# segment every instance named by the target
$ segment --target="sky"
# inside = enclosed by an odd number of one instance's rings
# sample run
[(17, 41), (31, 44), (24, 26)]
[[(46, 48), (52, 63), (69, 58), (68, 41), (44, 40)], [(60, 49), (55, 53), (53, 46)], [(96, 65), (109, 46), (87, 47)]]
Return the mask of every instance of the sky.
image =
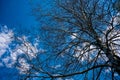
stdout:
[[(0, 80), (15, 80), (19, 78), (19, 74), (22, 74), (23, 68), (21, 69), (16, 68), (12, 67), (16, 62), (18, 60), (16, 60), (19, 55), (23, 55), (24, 52), (20, 49), (28, 50), (22, 45), (14, 45), (14, 39), (13, 39), (17, 33), (17, 36), (20, 36), (20, 40), (22, 41), (23, 37), (26, 41), (29, 35), (30, 36), (34, 37), (33, 40), (35, 40), (34, 43), (35, 44), (29, 43), (30, 48), (31, 46), (33, 51), (29, 50), (30, 51), (31, 55), (29, 56), (31, 60), (32, 58), (33, 60), (34, 56), (31, 52), (34, 51), (34, 53), (37, 53), (38, 49), (42, 52), (41, 53), (45, 51), (41, 48), (38, 48), (37, 45), (37, 39), (35, 38), (36, 36), (31, 34), (31, 33), (36, 34), (40, 26), (40, 25), (36, 20), (34, 16), (32, 14), (32, 9), (35, 2), (35, 4), (39, 2), (42, 6), (45, 6), (45, 8), (48, 8), (48, 6), (46, 6), (46, 1), (48, 5), (50, 3), (48, 2), (52, 0), (20, 0), (0, 0)], [(18, 63), (24, 63), (20, 65), (25, 67), (24, 71), (29, 69), (29, 66), (24, 59), (22, 59), (21, 58), (20, 62)], [(22, 35), (22, 40), (21, 38)], [(36, 30), (37, 28), (37, 31)]]
[(22, 30), (27, 29), (27, 30), (31, 27), (36, 26), (37, 22), (36, 22), (34, 17), (32, 16), (31, 9), (30, 0), (0, 0), (0, 24), (5, 25), (7, 25), (9, 28), (13, 28), (17, 30), (19, 29), (19, 31), (22, 27)]
[[(7, 48), (9, 48), (9, 46), (12, 42), (13, 40), (10, 38), (13, 37), (14, 33), (13, 32), (12, 30), (16, 30), (14, 32), (18, 32), (18, 33), (20, 32), (25, 35), (25, 34), (29, 34), (25, 31), (30, 31), (34, 29), (32, 28), (36, 28), (37, 23), (35, 19), (36, 18), (32, 16), (31, 9), (30, 0), (0, 0), (0, 80), (17, 80), (15, 79), (19, 77), (16, 75), (19, 75), (17, 69), (11, 67), (11, 65), (15, 63), (16, 55), (14, 53), (12, 54), (11, 55), (7, 53)], [(7, 57), (4, 55), (6, 55), (10, 55)]]

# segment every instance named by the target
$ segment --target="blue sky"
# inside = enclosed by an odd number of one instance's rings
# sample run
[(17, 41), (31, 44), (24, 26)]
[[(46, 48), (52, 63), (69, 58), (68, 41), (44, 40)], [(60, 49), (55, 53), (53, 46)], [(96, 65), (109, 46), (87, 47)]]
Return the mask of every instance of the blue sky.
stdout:
[[(8, 28), (10, 29), (14, 29), (16, 33), (17, 32), (21, 32), (21, 30), (23, 34), (26, 34), (27, 33), (26, 30), (34, 30), (32, 29), (37, 27), (35, 27), (37, 24), (37, 22), (36, 22), (34, 17), (31, 14), (31, 6), (29, 2), (29, 0), (0, 0), (0, 25), (7, 25)], [(9, 68), (4, 66), (0, 66), (0, 80), (16, 80), (18, 73), (15, 68)], [(1, 39), (0, 46), (0, 53), (5, 52), (7, 47), (9, 46), (7, 46), (1, 45), (2, 43), (3, 45), (3, 41), (6, 45), (7, 44), (9, 43), (9, 37), (8, 39), (5, 33), (1, 33), (0, 31), (0, 41)], [(0, 63), (3, 63), (3, 65), (6, 64), (2, 61), (1, 56), (4, 57), (3, 53), (2, 55), (1, 53), (0, 59)], [(2, 38), (4, 35), (5, 39)], [(1, 26), (0, 27), (1, 30)]]
[[(36, 34), (36, 29), (38, 32), (38, 29), (40, 26), (37, 21), (36, 21), (34, 16), (32, 16), (32, 6), (34, 6), (34, 2), (36, 5), (36, 2), (39, 1), (40, 5), (41, 3), (43, 7), (44, 5), (46, 9), (47, 7), (48, 9), (48, 5), (46, 7), (46, 5), (46, 1), (49, 5), (49, 1), (51, 0), (45, 0), (47, 1), (42, 0), (36, 0), (37, 1), (32, 0), (0, 0), (0, 80), (15, 80), (19, 77), (19, 73), (21, 70), (18, 71), (16, 68), (10, 66), (16, 62), (16, 57), (18, 53), (18, 56), (20, 51), (16, 52), (11, 52), (14, 54), (9, 53), (9, 49), (11, 50), (10, 44), (11, 46), (12, 44), (13, 39), (11, 39), (16, 33), (18, 36), (25, 35), (25, 39), (28, 35), (29, 36), (35, 37), (31, 39), (31, 40), (35, 38), (36, 37), (35, 35), (31, 35), (31, 33)], [(24, 46), (18, 46), (16, 47), (15, 48), (16, 51), (19, 47), (20, 48), (25, 49), (22, 47)], [(32, 44), (30, 45), (36, 48), (36, 46), (37, 44)], [(44, 52), (45, 51), (41, 48), (37, 48)], [(28, 33), (29, 31), (30, 33), (30, 34)], [(33, 42), (35, 43), (35, 41)]]
[(31, 26), (35, 26), (36, 24), (35, 18), (31, 15), (31, 7), (29, 1), (30, 0), (0, 0), (0, 24), (6, 25), (10, 28), (18, 28), (18, 30), (21, 25), (22, 29), (27, 28), (28, 30)]

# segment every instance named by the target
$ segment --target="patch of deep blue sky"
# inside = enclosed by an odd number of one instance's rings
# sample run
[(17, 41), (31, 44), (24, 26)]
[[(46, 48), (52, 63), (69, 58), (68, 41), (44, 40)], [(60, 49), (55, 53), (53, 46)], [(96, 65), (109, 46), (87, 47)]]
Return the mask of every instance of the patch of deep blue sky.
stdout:
[[(41, 7), (47, 8), (49, 11), (49, 5), (51, 1), (52, 0), (0, 0), (0, 24), (5, 25), (7, 25), (9, 28), (13, 28), (20, 32), (22, 31), (24, 34), (25, 30), (27, 31), (31, 31), (35, 29), (36, 28), (38, 28), (37, 21), (36, 21), (34, 16), (31, 14), (33, 14), (31, 10), (33, 7), (34, 5), (35, 7), (36, 3), (41, 5)], [(41, 22), (39, 26), (43, 24)]]
[(13, 30), (13, 28), (17, 30), (17, 31), (21, 30), (19, 31), (23, 31), (24, 34), (25, 30), (31, 30), (29, 29), (33, 30), (33, 28), (36, 28), (37, 22), (35, 20), (34, 16), (30, 15), (32, 14), (31, 11), (31, 7), (30, 2), (33, 0), (0, 0), (0, 24), (5, 25), (9, 26), (8, 27), (8, 28), (12, 28)]

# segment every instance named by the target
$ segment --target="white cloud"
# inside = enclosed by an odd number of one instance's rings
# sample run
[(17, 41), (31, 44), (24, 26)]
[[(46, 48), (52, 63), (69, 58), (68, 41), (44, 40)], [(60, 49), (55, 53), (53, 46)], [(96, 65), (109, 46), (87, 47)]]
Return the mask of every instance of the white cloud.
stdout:
[(67, 80), (75, 80), (72, 78), (68, 78), (70, 79), (64, 79)]
[(7, 57), (2, 59), (2, 61), (6, 67), (10, 67), (8, 68), (12, 67), (13, 63), (12, 61), (11, 63), (11, 57), (7, 56)]
[[(32, 43), (28, 41), (26, 36), (20, 37), (19, 36), (18, 41), (21, 41), (21, 44), (16, 44), (14, 49), (13, 49), (8, 45), (13, 45), (11, 44), (13, 40), (14, 42), (14, 35), (13, 31), (8, 29), (7, 26), (5, 26), (1, 29), (0, 36), (0, 57), (2, 61), (1, 63), (0, 61), (0, 66), (4, 66), (9, 67), (9, 68), (14, 66), (16, 62), (20, 64), (20, 66), (16, 68), (20, 70), (20, 73), (24, 73), (28, 71), (29, 69), (30, 64), (27, 63), (27, 59), (26, 58), (22, 58), (20, 57), (18, 61), (18, 57), (22, 55), (27, 55), (25, 56), (29, 57), (29, 60), (32, 60), (34, 57), (35, 59), (38, 53), (42, 53), (45, 51), (42, 49), (38, 50), (37, 46), (39, 45), (36, 41), (34, 46), (33, 44), (32, 46)], [(8, 52), (9, 50), (10, 55), (6, 54), (6, 52)], [(3, 57), (1, 56), (5, 54), (5, 55), (7, 56)]]
[[(78, 46), (75, 51), (75, 54), (72, 56), (79, 59), (78, 60), (82, 61), (81, 62), (85, 61), (89, 59), (90, 62), (95, 56), (96, 58), (96, 54), (98, 51), (94, 45), (90, 45), (90, 44), (86, 42), (82, 44), (82, 47), (80, 47)], [(86, 48), (86, 49), (83, 48), (87, 47)], [(89, 47), (88, 48), (88, 46), (89, 46)]]
[(9, 48), (9, 44), (13, 41), (13, 38), (12, 38), (14, 34), (13, 33), (11, 30), (5, 30), (7, 29), (5, 25), (4, 27), (6, 28), (2, 30), (4, 31), (0, 32), (0, 57), (5, 53), (7, 48)]
[(30, 68), (30, 66), (26, 61), (24, 58), (21, 58), (19, 59), (20, 67), (17, 68), (19, 69), (21, 74), (23, 73), (27, 73), (27, 72)]
[(77, 33), (74, 33), (71, 35), (71, 39), (75, 39), (77, 37)]
[(61, 65), (59, 63), (58, 65), (52, 66), (51, 67), (56, 69), (61, 67)]
[(114, 20), (113, 24), (114, 26), (120, 24), (120, 13), (119, 11), (115, 17), (114, 16)]
[(5, 66), (10, 67), (11, 67), (10, 58), (9, 56), (8, 56), (4, 58), (2, 58), (2, 54), (3, 56), (7, 51), (8, 49), (9, 51), (9, 46), (13, 40), (14, 33), (10, 30), (8, 29), (6, 25), (5, 26), (0, 26), (1, 27), (3, 28), (1, 28), (0, 37), (0, 57), (2, 60), (2, 62), (0, 62), (0, 66), (3, 66), (3, 62)]
[[(31, 60), (30, 61), (33, 59), (35, 59), (39, 53), (43, 53), (45, 50), (37, 48), (38, 43), (37, 42), (33, 42), (37, 44), (33, 45), (32, 45), (31, 41), (30, 43), (26, 36), (22, 37), (20, 39), (20, 36), (18, 40), (22, 43), (15, 46), (17, 47), (15, 49), (11, 51), (10, 57), (12, 61), (11, 60), (12, 63), (10, 64), (14, 64), (17, 62), (15, 61), (19, 61), (17, 63), (18, 63), (21, 65), (16, 68), (21, 71), (19, 72), (22, 74), (27, 73), (27, 72), (30, 68), (31, 63), (30, 65), (27, 61)], [(24, 55), (24, 57), (22, 56), (20, 55)], [(19, 56), (19, 60), (18, 59)], [(59, 67), (58, 65), (57, 67)]]

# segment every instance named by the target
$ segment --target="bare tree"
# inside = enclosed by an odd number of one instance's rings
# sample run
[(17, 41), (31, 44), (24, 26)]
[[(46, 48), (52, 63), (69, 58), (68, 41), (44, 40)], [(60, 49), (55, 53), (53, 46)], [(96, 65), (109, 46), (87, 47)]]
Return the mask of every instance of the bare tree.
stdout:
[(113, 6), (116, 10), (120, 11), (120, 1), (119, 0), (115, 0), (115, 4), (114, 2)]
[[(34, 10), (34, 14), (43, 26), (41, 28), (42, 30), (40, 36), (44, 42), (44, 49), (46, 49), (46, 53), (45, 51), (44, 54), (37, 54), (40, 52), (34, 52), (34, 51), (31, 47), (27, 41), (23, 42), (23, 46), (27, 47), (25, 52), (23, 53), (27, 53), (25, 57), (25, 58), (29, 64), (29, 69), (25, 68), (21, 67), (23, 66), (16, 64), (22, 69), (28, 70), (27, 71), (25, 77), (25, 79), (32, 79), (34, 78), (43, 80), (48, 79), (55, 80), (53, 79), (60, 80), (64, 79), (77, 80), (106, 80), (104, 79), (111, 80), (119, 80), (120, 78), (120, 30), (119, 26), (120, 22), (120, 15), (119, 10), (117, 10), (113, 7), (115, 2), (114, 0), (57, 0), (52, 7), (48, 8), (49, 10), (45, 12), (41, 12), (39, 7), (35, 8)], [(29, 57), (29, 51), (35, 54), (33, 56), (34, 58)], [(19, 57), (18, 60), (19, 62)]]

